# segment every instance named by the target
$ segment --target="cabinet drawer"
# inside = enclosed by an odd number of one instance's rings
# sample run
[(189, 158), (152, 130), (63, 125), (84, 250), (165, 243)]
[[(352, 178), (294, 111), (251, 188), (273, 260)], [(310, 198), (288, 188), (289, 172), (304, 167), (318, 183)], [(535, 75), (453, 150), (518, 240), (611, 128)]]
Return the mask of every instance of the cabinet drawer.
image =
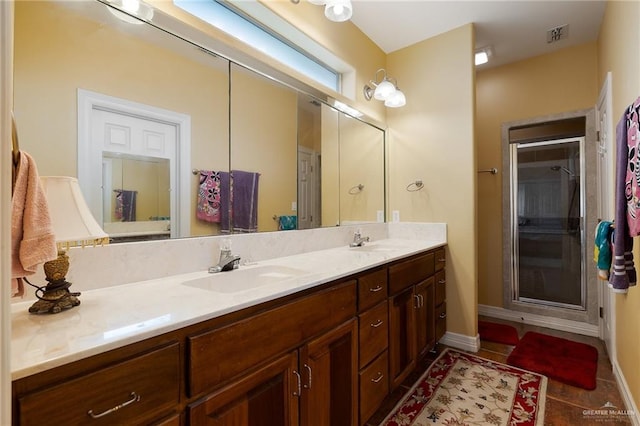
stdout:
[(388, 294), (387, 275), (387, 268), (369, 273), (358, 278), (358, 287), (359, 311), (361, 312), (386, 299)]
[(439, 305), (446, 300), (446, 277), (444, 269), (436, 273), (435, 280), (435, 306)]
[(388, 359), (388, 352), (385, 351), (373, 362), (366, 368), (360, 372), (360, 424), (363, 425), (376, 411), (389, 392)]
[(388, 344), (388, 306), (386, 300), (375, 307), (359, 315), (359, 368), (363, 367), (373, 360), (378, 354), (387, 348)]
[(439, 271), (445, 268), (446, 262), (446, 258), (445, 247), (438, 249), (435, 252), (435, 271)]
[(446, 309), (446, 303), (442, 303), (442, 304), (436, 307), (436, 318), (435, 316), (436, 322), (435, 326), (436, 332), (436, 342), (438, 342), (444, 335), (446, 331), (446, 318), (447, 314)]
[(356, 315), (356, 281), (352, 280), (315, 294), (297, 300), (218, 329), (187, 338), (189, 359), (187, 376), (189, 380), (187, 388), (190, 396), (195, 396), (205, 391), (214, 389), (279, 354), (296, 347), (302, 342), (347, 321)]
[(435, 252), (430, 252), (416, 258), (393, 265), (389, 267), (389, 290), (391, 295), (395, 294), (412, 285), (424, 280), (433, 274), (435, 270), (435, 265), (434, 261), (435, 257)]
[(179, 343), (147, 353), (135, 358), (58, 385), (26, 395), (18, 399), (19, 425), (75, 425), (88, 424), (92, 425), (139, 424), (158, 417), (173, 408), (179, 403), (180, 393), (180, 364)]

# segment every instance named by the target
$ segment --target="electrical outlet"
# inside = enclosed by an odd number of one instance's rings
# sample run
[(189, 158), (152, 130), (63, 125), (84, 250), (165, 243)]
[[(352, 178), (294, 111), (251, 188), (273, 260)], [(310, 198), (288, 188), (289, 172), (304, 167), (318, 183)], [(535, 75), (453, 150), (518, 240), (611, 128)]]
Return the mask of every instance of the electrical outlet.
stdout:
[(394, 210), (392, 213), (392, 222), (400, 222), (400, 212), (398, 210)]
[(291, 204), (291, 210), (295, 212), (296, 210), (297, 212), (297, 202), (295, 201), (294, 200)]
[(382, 210), (377, 210), (377, 222), (380, 223), (384, 222), (384, 211)]

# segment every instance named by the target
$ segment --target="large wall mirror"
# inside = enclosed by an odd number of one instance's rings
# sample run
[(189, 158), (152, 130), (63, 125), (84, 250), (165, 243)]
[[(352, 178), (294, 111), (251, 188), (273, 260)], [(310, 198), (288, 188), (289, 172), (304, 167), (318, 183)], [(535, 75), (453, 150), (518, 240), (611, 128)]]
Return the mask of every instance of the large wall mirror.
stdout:
[(113, 9), (98, 1), (66, 2), (49, 1), (43, 2), (15, 2), (15, 36), (14, 109), (22, 148), (36, 159), (40, 175), (77, 176), (94, 215), (115, 241), (215, 235), (225, 233), (300, 229), (384, 220), (384, 130), (338, 111), (318, 98), (219, 56), (187, 41), (168, 30), (113, 13)]

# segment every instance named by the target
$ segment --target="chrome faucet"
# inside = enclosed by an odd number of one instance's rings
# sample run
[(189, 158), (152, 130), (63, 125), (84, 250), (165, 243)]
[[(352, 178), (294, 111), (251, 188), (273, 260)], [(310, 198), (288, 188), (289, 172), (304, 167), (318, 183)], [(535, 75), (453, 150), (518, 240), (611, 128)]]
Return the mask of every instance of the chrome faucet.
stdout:
[(211, 266), (208, 270), (209, 273), (216, 273), (221, 272), (230, 271), (239, 267), (240, 256), (232, 254), (231, 249), (230, 241), (227, 240), (222, 242), (220, 250), (220, 255), (219, 260), (217, 265)]
[(360, 230), (357, 230), (354, 234), (354, 238), (352, 243), (350, 243), (350, 247), (360, 247), (364, 245), (364, 243), (369, 241), (371, 239), (368, 237), (362, 237), (361, 234)]

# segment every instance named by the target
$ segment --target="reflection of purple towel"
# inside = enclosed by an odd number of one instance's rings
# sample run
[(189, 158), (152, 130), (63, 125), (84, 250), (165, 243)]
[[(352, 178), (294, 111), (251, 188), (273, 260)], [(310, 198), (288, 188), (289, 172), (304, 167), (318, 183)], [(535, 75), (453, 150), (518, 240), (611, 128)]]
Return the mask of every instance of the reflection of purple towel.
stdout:
[(232, 180), (232, 224), (234, 232), (257, 232), (257, 227), (258, 189), (259, 177), (259, 173), (231, 170)]
[(229, 233), (231, 228), (230, 217), (231, 199), (230, 176), (228, 172), (220, 172), (220, 229), (222, 233)]
[(124, 222), (129, 222), (136, 221), (136, 205), (137, 191), (125, 190), (115, 190), (116, 194), (115, 217), (120, 220)]

